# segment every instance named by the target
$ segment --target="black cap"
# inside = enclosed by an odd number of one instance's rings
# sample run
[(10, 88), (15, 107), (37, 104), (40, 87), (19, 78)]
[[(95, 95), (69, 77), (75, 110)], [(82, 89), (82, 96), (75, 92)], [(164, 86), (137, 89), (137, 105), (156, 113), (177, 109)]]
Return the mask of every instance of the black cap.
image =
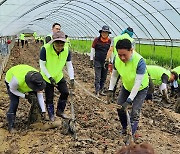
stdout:
[(33, 89), (32, 90), (37, 92), (38, 91), (42, 91), (46, 86), (46, 84), (42, 76), (39, 72), (35, 71), (30, 71), (26, 74), (25, 79), (25, 81), (29, 88)]

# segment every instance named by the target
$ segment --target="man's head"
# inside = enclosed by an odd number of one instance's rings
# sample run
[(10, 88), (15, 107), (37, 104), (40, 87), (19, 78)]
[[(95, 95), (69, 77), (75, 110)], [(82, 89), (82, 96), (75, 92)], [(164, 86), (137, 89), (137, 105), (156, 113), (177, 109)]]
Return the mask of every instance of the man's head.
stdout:
[(64, 47), (64, 43), (65, 45), (66, 40), (64, 32), (61, 31), (53, 33), (52, 37), (53, 39), (48, 43), (53, 44), (54, 47), (57, 52), (60, 52)]
[(39, 72), (35, 71), (30, 71), (26, 74), (25, 79), (25, 81), (29, 88), (30, 88), (34, 91), (36, 92), (41, 91), (46, 87), (46, 84), (42, 76)]
[(125, 63), (129, 61), (132, 55), (133, 51), (132, 45), (130, 41), (131, 40), (125, 39), (121, 40), (119, 40), (116, 45), (116, 49), (118, 53), (118, 55), (121, 60), (121, 61)]
[(57, 32), (61, 30), (61, 25), (58, 23), (54, 23), (52, 26), (52, 31), (53, 33)]
[(99, 32), (102, 38), (106, 39), (109, 35), (110, 33), (111, 35), (110, 29), (109, 31), (109, 26), (105, 25), (104, 25), (100, 31), (99, 29)]
[(170, 82), (177, 81), (178, 79), (178, 74), (174, 71), (172, 71), (170, 77)]

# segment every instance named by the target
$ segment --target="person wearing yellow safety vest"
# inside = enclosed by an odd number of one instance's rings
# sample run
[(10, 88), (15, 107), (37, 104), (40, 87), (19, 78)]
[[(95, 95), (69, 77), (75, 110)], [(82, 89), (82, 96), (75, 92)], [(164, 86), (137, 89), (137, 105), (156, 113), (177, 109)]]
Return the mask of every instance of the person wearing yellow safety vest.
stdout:
[(34, 68), (28, 65), (21, 64), (12, 67), (6, 72), (5, 81), (10, 100), (10, 105), (9, 109), (7, 113), (8, 129), (11, 133), (14, 129), (14, 124), (16, 115), (17, 107), (18, 109), (19, 99), (21, 97), (27, 99), (31, 104), (32, 99), (32, 95), (33, 97), (37, 97), (39, 104), (41, 108), (42, 113), (42, 117), (45, 117), (45, 107), (42, 90), (45, 88), (46, 84), (41, 74)]
[(52, 40), (52, 36), (54, 32), (55, 33), (61, 30), (61, 25), (58, 23), (54, 23), (52, 26), (52, 33), (46, 36), (44, 40), (44, 44), (48, 44), (47, 43)]
[(25, 40), (25, 36), (23, 32), (22, 34), (21, 32), (20, 37), (22, 49), (24, 46)]
[(133, 30), (133, 28), (129, 27), (128, 28), (124, 30), (121, 34), (122, 35), (119, 35), (115, 37), (114, 37), (113, 41), (112, 41), (106, 57), (106, 61), (109, 61), (110, 57), (112, 59), (111, 62), (116, 54), (117, 54), (116, 45), (119, 40), (125, 39), (129, 39), (131, 42), (134, 50), (135, 48), (135, 42), (133, 38), (132, 37), (134, 33)]
[(154, 65), (147, 65), (147, 71), (149, 75), (150, 79), (151, 86), (150, 84), (149, 87), (148, 93), (146, 99), (147, 100), (152, 100), (152, 96), (154, 91), (154, 85), (160, 86), (159, 87), (160, 91), (162, 95), (163, 100), (164, 100), (168, 103), (169, 98), (168, 95), (167, 84), (171, 83), (173, 86), (177, 87), (177, 83), (178, 75), (177, 73), (173, 71), (171, 72), (168, 70), (160, 66)]
[(180, 100), (179, 102), (180, 98), (180, 66), (177, 67), (172, 70), (172, 71), (176, 72), (178, 75), (178, 82), (177, 80), (178, 84), (178, 87), (176, 87), (173, 85), (171, 85), (171, 92), (172, 96), (175, 94), (177, 94), (177, 99), (175, 105), (175, 111), (176, 113), (180, 113)]
[(132, 105), (132, 108), (130, 118), (131, 123), (132, 127), (132, 133), (135, 138), (135, 133), (137, 129), (140, 113), (141, 108), (147, 93), (149, 81), (148, 74), (146, 70), (146, 65), (145, 61), (143, 57), (133, 50), (131, 41), (128, 39), (122, 39), (124, 40), (119, 40), (116, 45), (116, 49), (118, 53), (115, 57), (114, 62), (114, 66), (111, 77), (110, 81), (108, 97), (107, 97), (108, 102), (110, 102), (113, 93), (113, 89), (115, 85), (115, 84), (119, 74), (120, 75), (122, 82), (122, 87), (119, 94), (118, 99), (118, 104), (122, 106), (122, 108), (117, 110), (119, 118), (120, 121), (122, 126), (122, 130), (121, 132), (122, 134), (126, 134), (127, 124), (127, 119), (125, 110), (126, 110), (129, 105)]
[(178, 81), (178, 86), (174, 85), (171, 85), (171, 91), (173, 94), (176, 90), (176, 92), (180, 92), (180, 66), (177, 66), (179, 67), (174, 67), (176, 68), (172, 69), (172, 71), (177, 73), (178, 74), (178, 78), (177, 83)]
[(36, 43), (39, 43), (37, 41), (38, 39), (37, 32), (34, 32), (33, 35), (34, 38)]
[(67, 118), (68, 117), (64, 114), (64, 110), (66, 106), (67, 99), (69, 94), (66, 82), (63, 75), (63, 69), (66, 63), (68, 74), (70, 78), (70, 85), (72, 89), (74, 86), (74, 71), (71, 60), (71, 54), (69, 50), (68, 51), (68, 46), (65, 46), (66, 39), (65, 38), (65, 34), (61, 31), (57, 31), (59, 32), (54, 33), (52, 37), (53, 39), (48, 43), (43, 46), (40, 52), (40, 66), (43, 77), (46, 82), (45, 97), (46, 95), (46, 105), (48, 112), (49, 118), (52, 122), (53, 121), (55, 120), (54, 111), (54, 105), (53, 101), (54, 93), (54, 87), (56, 87), (61, 94), (58, 101), (56, 115), (63, 118)]

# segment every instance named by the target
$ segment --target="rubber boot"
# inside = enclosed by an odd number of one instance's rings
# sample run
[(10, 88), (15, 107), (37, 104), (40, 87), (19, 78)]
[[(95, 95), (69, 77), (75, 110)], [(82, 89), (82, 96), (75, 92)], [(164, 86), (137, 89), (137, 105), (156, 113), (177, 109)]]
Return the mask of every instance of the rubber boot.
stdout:
[(14, 126), (15, 118), (15, 114), (13, 113), (7, 113), (8, 129), (8, 131), (11, 133), (15, 132)]
[(125, 110), (119, 109), (117, 109), (119, 119), (122, 126), (121, 134), (123, 135), (127, 134), (127, 118)]
[(64, 114), (64, 110), (67, 102), (67, 100), (59, 100), (58, 103), (57, 108), (56, 115), (64, 119), (67, 119), (68, 118), (66, 114)]
[(137, 129), (138, 125), (138, 121), (134, 121), (136, 122), (131, 123), (132, 131), (132, 135), (134, 135)]
[(54, 112), (54, 104), (48, 104), (46, 105), (49, 117), (50, 121), (55, 121)]

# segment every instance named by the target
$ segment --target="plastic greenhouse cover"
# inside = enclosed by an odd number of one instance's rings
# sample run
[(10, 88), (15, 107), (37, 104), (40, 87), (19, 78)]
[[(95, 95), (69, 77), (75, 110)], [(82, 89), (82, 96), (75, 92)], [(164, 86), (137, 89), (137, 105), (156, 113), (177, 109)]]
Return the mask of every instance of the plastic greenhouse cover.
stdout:
[(129, 26), (133, 28), (135, 33), (134, 37), (136, 38), (172, 40), (180, 40), (180, 1), (178, 0), (109, 0), (42, 0), (0, 0), (0, 36), (14, 35), (18, 34), (24, 30), (36, 31), (40, 35), (46, 35), (50, 33), (52, 24), (56, 22), (60, 23), (63, 31), (71, 37), (94, 37), (100, 34), (98, 32), (104, 24), (110, 26), (111, 32), (112, 32), (111, 37), (121, 34), (121, 32)]

